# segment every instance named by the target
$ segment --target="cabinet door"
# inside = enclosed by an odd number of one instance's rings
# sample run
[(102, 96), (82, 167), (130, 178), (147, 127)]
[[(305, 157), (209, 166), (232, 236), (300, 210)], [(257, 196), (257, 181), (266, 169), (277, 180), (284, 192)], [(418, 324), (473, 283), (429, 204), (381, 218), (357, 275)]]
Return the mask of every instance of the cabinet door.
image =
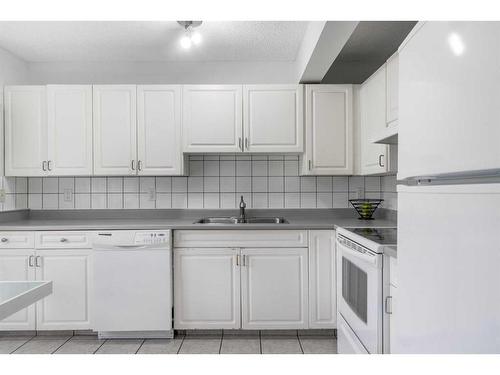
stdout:
[(386, 62), (386, 95), (387, 99), (386, 108), (386, 120), (388, 127), (393, 122), (398, 119), (399, 91), (399, 63), (398, 54), (397, 52)]
[(90, 322), (91, 260), (91, 250), (74, 249), (60, 250), (36, 250), (37, 259), (36, 280), (51, 280), (53, 284), (53, 293), (47, 297), (37, 302), (37, 330), (67, 330), (88, 329), (92, 328)]
[(238, 152), (243, 151), (242, 146), (242, 85), (184, 85), (183, 90), (183, 135), (185, 152)]
[(92, 85), (47, 85), (48, 121), (48, 166), (49, 174), (56, 175), (92, 175)]
[(309, 231), (309, 318), (310, 328), (327, 328), (332, 329), (336, 328), (336, 317), (337, 313), (336, 302), (336, 266), (335, 231), (326, 230)]
[(255, 152), (303, 152), (303, 85), (244, 85), (243, 118), (245, 137), (244, 145), (246, 151)]
[(242, 250), (243, 260), (241, 269), (242, 301), (242, 329), (303, 329), (308, 328), (308, 294), (307, 287), (308, 283), (307, 268), (307, 248), (247, 248)]
[(374, 144), (373, 141), (386, 127), (386, 86), (385, 65), (366, 80), (360, 88), (361, 112), (361, 171), (363, 175), (386, 173), (388, 170), (389, 161), (388, 152), (388, 146), (383, 144)]
[[(35, 268), (31, 265), (34, 265), (34, 251), (29, 249), (0, 249), (0, 281), (31, 281), (35, 280)], [(35, 330), (35, 304), (34, 304), (0, 321), (0, 330)]]
[(223, 248), (176, 248), (174, 252), (174, 329), (235, 329), (240, 328), (240, 268), (236, 265), (240, 250)]
[(93, 112), (94, 134), (94, 175), (125, 175), (136, 174), (136, 85), (93, 85)]
[(47, 124), (46, 111), (47, 107), (46, 98), (46, 90), (45, 86), (10, 86), (5, 88), (5, 176), (41, 176), (47, 174), (47, 168), (46, 164), (47, 156)]
[(144, 85), (137, 87), (138, 102), (137, 107), (138, 112), (137, 133), (138, 157), (138, 174), (143, 175), (174, 175), (183, 173), (182, 163), (183, 159), (181, 139), (181, 85)]
[(353, 96), (352, 85), (306, 85), (305, 113), (306, 123), (306, 148), (303, 165), (303, 173), (315, 175), (348, 175), (353, 173), (353, 113), (352, 104)]

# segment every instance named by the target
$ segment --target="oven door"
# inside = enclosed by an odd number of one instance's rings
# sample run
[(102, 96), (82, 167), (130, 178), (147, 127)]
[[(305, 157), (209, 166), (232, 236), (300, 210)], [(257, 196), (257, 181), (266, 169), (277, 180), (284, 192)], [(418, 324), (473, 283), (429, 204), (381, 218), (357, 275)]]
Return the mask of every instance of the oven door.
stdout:
[(337, 262), (338, 288), (337, 292), (338, 298), (338, 308), (339, 312), (370, 354), (382, 353), (382, 256), (366, 249), (364, 253), (345, 245), (337, 237)]

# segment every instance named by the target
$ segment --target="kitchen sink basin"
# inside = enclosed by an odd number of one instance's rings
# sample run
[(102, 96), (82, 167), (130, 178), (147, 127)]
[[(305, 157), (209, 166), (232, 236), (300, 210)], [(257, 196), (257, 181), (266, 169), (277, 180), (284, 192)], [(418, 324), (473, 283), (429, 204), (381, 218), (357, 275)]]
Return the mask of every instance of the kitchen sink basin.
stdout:
[(285, 218), (281, 217), (248, 217), (242, 220), (236, 217), (206, 217), (195, 221), (195, 224), (286, 224), (289, 222)]

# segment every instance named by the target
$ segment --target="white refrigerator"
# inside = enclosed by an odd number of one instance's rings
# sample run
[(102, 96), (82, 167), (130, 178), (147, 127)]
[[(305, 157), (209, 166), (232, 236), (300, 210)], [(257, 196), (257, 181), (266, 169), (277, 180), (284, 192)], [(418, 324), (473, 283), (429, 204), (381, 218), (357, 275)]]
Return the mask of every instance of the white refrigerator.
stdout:
[(395, 330), (391, 347), (394, 353), (500, 353), (500, 43), (500, 22), (426, 22), (418, 24), (399, 49), (399, 89), (398, 254), (398, 287), (394, 302)]

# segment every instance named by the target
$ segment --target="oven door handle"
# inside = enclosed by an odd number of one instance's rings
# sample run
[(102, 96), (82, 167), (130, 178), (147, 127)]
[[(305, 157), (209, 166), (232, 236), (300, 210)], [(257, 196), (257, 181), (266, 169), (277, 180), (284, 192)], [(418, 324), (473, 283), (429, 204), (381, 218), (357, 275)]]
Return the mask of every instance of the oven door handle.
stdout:
[(353, 249), (347, 247), (343, 245), (338, 241), (337, 240), (337, 244), (341, 249), (341, 251), (343, 251), (348, 254), (352, 256), (362, 260), (370, 264), (376, 265), (378, 264), (378, 260), (377, 256), (372, 254), (368, 252), (363, 253)]

